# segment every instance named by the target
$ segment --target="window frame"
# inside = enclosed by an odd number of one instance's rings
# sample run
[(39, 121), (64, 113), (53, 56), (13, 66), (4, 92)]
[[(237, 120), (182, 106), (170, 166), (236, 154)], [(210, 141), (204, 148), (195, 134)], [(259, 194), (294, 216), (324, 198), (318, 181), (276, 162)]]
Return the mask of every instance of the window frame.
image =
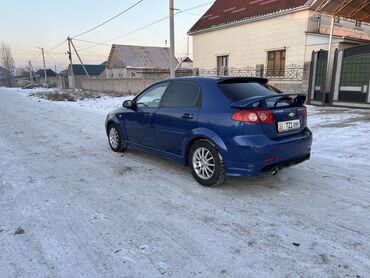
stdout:
[[(285, 76), (286, 58), (286, 50), (284, 47), (283, 49), (279, 49), (275, 50), (267, 51), (267, 59), (266, 76), (269, 77), (283, 77)], [(280, 59), (279, 63), (280, 63), (280, 67), (279, 69), (275, 68), (276, 61), (275, 60), (276, 56), (274, 55), (279, 52), (280, 54)], [(273, 67), (271, 69), (269, 66), (271, 60), (273, 63)], [(270, 54), (273, 54), (273, 58), (271, 59), (270, 58)], [(282, 55), (284, 52), (284, 56)], [(284, 64), (283, 67), (281, 65)], [(284, 61), (284, 63), (281, 62)]]
[[(133, 102), (136, 108), (153, 109), (159, 108), (160, 107), (164, 97), (169, 89), (172, 83), (173, 82), (167, 81), (161, 81), (163, 82), (156, 83), (145, 89), (133, 99)], [(158, 107), (138, 107), (137, 105), (137, 101), (140, 97), (144, 97), (145, 95), (149, 93), (149, 91), (155, 87), (162, 85), (164, 84), (168, 84), (163, 94), (159, 103)]]
[[(159, 106), (160, 108), (171, 109), (182, 109), (201, 108), (202, 106), (202, 95), (203, 95), (201, 86), (195, 82), (187, 80), (173, 80), (168, 87), (164, 95), (163, 96)], [(197, 87), (199, 92), (198, 96), (196, 100), (196, 105), (191, 107), (169, 107), (163, 106), (164, 104), (164, 100), (171, 90), (171, 89), (176, 82), (189, 83), (196, 86)]]

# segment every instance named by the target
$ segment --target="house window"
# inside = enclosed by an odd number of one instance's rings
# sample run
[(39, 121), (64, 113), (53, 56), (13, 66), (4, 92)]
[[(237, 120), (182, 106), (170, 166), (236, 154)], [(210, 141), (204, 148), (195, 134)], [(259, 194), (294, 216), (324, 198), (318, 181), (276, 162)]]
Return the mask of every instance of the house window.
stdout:
[(356, 21), (355, 26), (359, 28), (361, 27), (361, 21)]
[(340, 23), (340, 17), (339, 16), (335, 16), (334, 18), (334, 22), (338, 24)]
[(217, 59), (217, 75), (222, 75), (220, 76), (227, 75), (228, 75), (228, 64), (229, 56), (227, 55), (225, 56), (218, 56)]
[(123, 78), (123, 74), (121, 72), (119, 75), (119, 78)]
[(286, 51), (287, 50), (280, 50), (276, 51), (270, 51), (267, 53), (268, 57), (267, 74), (267, 76), (284, 76), (285, 71)]

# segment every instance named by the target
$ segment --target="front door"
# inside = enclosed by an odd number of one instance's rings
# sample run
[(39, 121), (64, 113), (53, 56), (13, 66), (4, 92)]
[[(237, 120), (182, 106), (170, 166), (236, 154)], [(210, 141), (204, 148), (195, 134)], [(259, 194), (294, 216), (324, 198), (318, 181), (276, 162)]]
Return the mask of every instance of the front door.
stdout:
[(164, 82), (152, 86), (147, 89), (137, 97), (134, 101), (135, 112), (126, 114), (125, 124), (127, 135), (129, 141), (134, 143), (150, 147), (154, 147), (154, 132), (153, 121), (156, 113), (158, 109), (162, 98), (170, 82)]
[(178, 155), (182, 155), (182, 149), (185, 137), (198, 125), (198, 117), (201, 99), (201, 91), (198, 85), (189, 81), (178, 80), (173, 82), (163, 98), (161, 105), (157, 112), (154, 120), (155, 138), (155, 147), (161, 150)]

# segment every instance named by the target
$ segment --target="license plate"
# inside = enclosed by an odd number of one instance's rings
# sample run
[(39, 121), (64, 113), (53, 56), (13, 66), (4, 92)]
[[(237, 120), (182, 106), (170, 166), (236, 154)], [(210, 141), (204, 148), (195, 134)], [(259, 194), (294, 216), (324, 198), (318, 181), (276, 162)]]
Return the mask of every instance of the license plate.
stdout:
[(300, 121), (298, 118), (297, 120), (287, 121), (282, 122), (278, 122), (278, 132), (287, 132), (293, 130), (300, 129)]

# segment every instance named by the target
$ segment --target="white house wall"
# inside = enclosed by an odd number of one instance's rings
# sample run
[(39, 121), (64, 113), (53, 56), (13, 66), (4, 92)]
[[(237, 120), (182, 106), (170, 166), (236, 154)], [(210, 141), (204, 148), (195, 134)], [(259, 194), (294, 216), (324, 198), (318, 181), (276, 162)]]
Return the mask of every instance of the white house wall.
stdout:
[(217, 56), (225, 55), (229, 55), (229, 67), (239, 67), (254, 66), (258, 64), (266, 64), (267, 60), (267, 52), (273, 50), (277, 50), (286, 48), (286, 64), (298, 64), (303, 65), (305, 53), (305, 45), (307, 25), (307, 20), (312, 12), (308, 11), (302, 11), (236, 26), (217, 30), (210, 32), (195, 34), (193, 39), (194, 67), (197, 68), (212, 69), (217, 67)]

